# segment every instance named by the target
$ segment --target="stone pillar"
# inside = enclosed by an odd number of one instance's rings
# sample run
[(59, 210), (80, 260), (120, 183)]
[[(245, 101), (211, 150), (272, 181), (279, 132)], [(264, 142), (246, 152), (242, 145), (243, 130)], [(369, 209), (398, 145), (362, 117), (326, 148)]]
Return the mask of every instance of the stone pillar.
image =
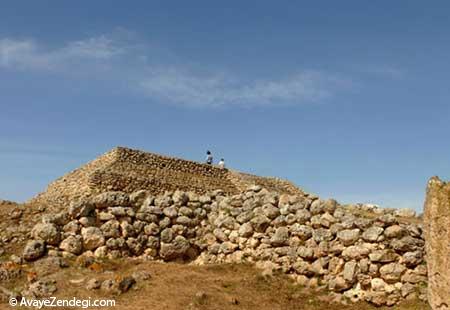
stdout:
[(446, 310), (450, 309), (450, 182), (446, 183), (442, 181), (437, 177), (432, 177), (428, 182), (425, 205), (424, 216), (424, 223), (426, 247), (426, 257), (428, 272), (428, 300), (433, 310)]

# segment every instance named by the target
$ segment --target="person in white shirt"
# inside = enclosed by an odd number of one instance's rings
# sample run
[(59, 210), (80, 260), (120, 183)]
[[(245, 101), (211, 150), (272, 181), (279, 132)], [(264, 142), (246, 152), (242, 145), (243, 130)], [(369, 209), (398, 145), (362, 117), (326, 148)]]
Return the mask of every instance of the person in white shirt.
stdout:
[(207, 154), (206, 159), (206, 164), (212, 165), (213, 161), (213, 157), (210, 151), (209, 150), (205, 153)]
[(225, 167), (225, 163), (223, 158), (221, 158), (218, 164), (219, 168), (224, 169)]

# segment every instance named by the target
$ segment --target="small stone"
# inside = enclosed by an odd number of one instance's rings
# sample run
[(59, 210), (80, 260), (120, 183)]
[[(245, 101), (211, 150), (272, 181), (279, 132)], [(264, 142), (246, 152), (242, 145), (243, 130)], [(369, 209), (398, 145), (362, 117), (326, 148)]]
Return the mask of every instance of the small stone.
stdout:
[(126, 277), (119, 282), (118, 287), (121, 293), (125, 293), (126, 292), (135, 284), (136, 284), (136, 280), (132, 277), (128, 276), (130, 277)]
[(348, 282), (352, 283), (354, 280), (356, 276), (358, 264), (354, 261), (349, 261), (344, 265), (343, 278)]
[(374, 278), (371, 280), (371, 284), (372, 290), (377, 291), (384, 291), (387, 284), (386, 283), (383, 279), (379, 278)]
[(133, 278), (137, 281), (146, 281), (150, 279), (151, 279), (151, 274), (148, 272), (144, 270), (140, 270), (142, 271), (135, 271), (132, 275)]
[(86, 285), (86, 289), (89, 290), (93, 290), (100, 289), (102, 282), (99, 280), (94, 278), (90, 280), (89, 280)]

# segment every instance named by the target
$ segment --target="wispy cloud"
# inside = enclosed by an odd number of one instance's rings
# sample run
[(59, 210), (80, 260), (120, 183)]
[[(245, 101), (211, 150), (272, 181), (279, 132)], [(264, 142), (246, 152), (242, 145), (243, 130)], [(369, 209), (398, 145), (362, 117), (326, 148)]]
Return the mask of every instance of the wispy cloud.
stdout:
[(349, 82), (344, 79), (331, 76), (320, 72), (304, 71), (289, 77), (277, 80), (269, 79), (259, 79), (247, 81), (243, 81), (235, 77), (223, 75), (196, 75), (182, 70), (170, 68), (172, 69), (154, 71), (140, 82), (141, 89), (147, 96), (160, 98), (161, 100), (180, 104), (185, 104), (198, 106), (255, 105), (297, 104), (317, 102), (330, 97), (339, 90), (339, 86)]
[[(81, 40), (69, 42), (60, 47), (53, 48), (29, 39), (22, 40), (7, 38), (0, 40), (0, 68), (25, 71), (29, 70), (67, 74), (82, 72), (88, 76), (99, 67), (108, 69), (108, 79), (113, 79), (121, 83), (126, 82), (130, 88), (144, 96), (164, 103), (204, 107), (233, 105), (240, 106), (247, 106), (290, 104), (301, 104), (319, 102), (331, 97), (336, 93), (350, 88), (352, 83), (350, 79), (332, 73), (300, 69), (294, 74), (279, 78), (270, 78), (243, 79), (234, 74), (219, 72), (211, 72), (199, 74), (197, 69), (169, 62), (165, 59), (158, 60), (153, 57), (151, 48), (141, 41), (131, 44), (125, 40), (118, 40), (112, 35), (104, 35)], [(135, 48), (142, 45), (146, 48)]]
[(390, 78), (395, 79), (403, 78), (405, 74), (404, 70), (392, 65), (371, 65), (367, 66), (364, 66), (363, 71), (367, 73), (374, 74), (376, 75)]
[(111, 58), (124, 52), (124, 47), (116, 46), (112, 40), (105, 36), (101, 36), (83, 40), (71, 42), (60, 48), (50, 49), (44, 47), (34, 41), (29, 39), (17, 40), (7, 38), (0, 40), (0, 66), (6, 68), (19, 69), (48, 70), (52, 70), (69, 69), (74, 66), (83, 61), (106, 61), (111, 59)]

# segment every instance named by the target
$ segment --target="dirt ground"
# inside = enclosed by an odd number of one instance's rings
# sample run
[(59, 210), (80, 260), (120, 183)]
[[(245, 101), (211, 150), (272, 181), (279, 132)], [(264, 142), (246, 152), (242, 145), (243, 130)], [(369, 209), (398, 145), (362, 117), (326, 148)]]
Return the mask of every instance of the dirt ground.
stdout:
[[(56, 280), (58, 291), (52, 295), (60, 299), (70, 299), (74, 297), (81, 299), (114, 299), (117, 303), (115, 309), (165, 309), (169, 310), (190, 309), (224, 309), (253, 309), (264, 310), (299, 309), (312, 310), (325, 309), (331, 306), (335, 309), (362, 310), (377, 309), (400, 309), (423, 310), (430, 309), (426, 304), (416, 301), (389, 308), (376, 308), (366, 303), (343, 305), (330, 302), (328, 293), (301, 287), (295, 284), (287, 277), (283, 275), (275, 275), (271, 277), (263, 277), (260, 272), (252, 266), (242, 265), (193, 266), (184, 264), (171, 263), (143, 262), (128, 260), (123, 260), (112, 262), (105, 262), (101, 268), (90, 268), (70, 266), (52, 274), (45, 278)], [(102, 280), (107, 279), (116, 279), (130, 275), (136, 271), (146, 271), (151, 275), (150, 279), (140, 281), (129, 291), (120, 295), (104, 293), (100, 290), (86, 290), (86, 282), (93, 278)], [(26, 280), (22, 279), (9, 284), (9, 289), (23, 285)], [(7, 303), (1, 308), (8, 309)]]

